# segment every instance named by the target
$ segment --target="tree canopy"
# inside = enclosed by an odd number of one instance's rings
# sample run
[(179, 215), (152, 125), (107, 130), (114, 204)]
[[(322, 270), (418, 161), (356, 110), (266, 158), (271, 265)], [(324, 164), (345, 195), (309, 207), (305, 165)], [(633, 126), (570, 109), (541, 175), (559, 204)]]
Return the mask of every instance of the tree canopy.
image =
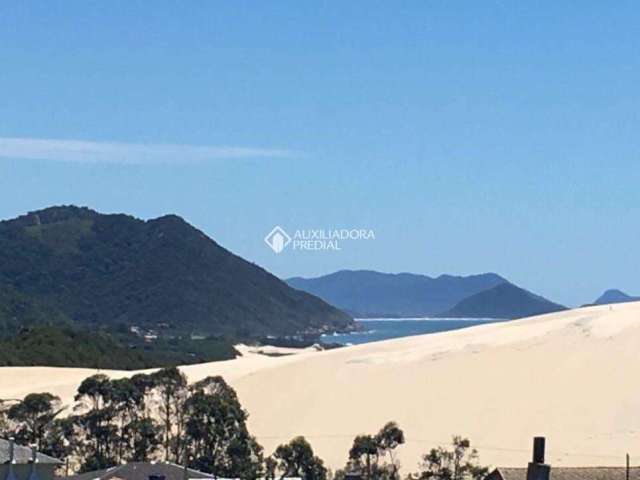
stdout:
[[(81, 382), (74, 398), (75, 404), (66, 411), (59, 398), (49, 393), (32, 393), (18, 401), (0, 400), (0, 436), (15, 437), (19, 443), (34, 445), (43, 453), (66, 460), (73, 471), (80, 473), (108, 468), (122, 463), (163, 460), (211, 473), (216, 476), (254, 480), (260, 477), (277, 480), (287, 477), (299, 477), (305, 480), (343, 479), (347, 473), (357, 473), (365, 480), (400, 480), (397, 448), (405, 443), (404, 431), (394, 422), (388, 422), (375, 434), (362, 434), (355, 437), (348, 453), (347, 466), (332, 475), (304, 436), (298, 436), (276, 448), (271, 456), (267, 456), (247, 427), (248, 413), (244, 410), (234, 389), (221, 376), (211, 376), (191, 384), (178, 368), (168, 368), (154, 372), (113, 379), (103, 374), (92, 375)], [(469, 440), (455, 435), (450, 448), (436, 447), (423, 456), (419, 472), (409, 476), (407, 480), (482, 480), (489, 471), (479, 464), (476, 450), (472, 448)]]
[(280, 478), (289, 477), (300, 477), (306, 480), (326, 480), (328, 472), (322, 460), (314, 454), (312, 447), (304, 437), (300, 436), (291, 440), (288, 444), (280, 445), (276, 450), (274, 454), (274, 458), (277, 464), (277, 469), (281, 474)]
[(479, 464), (477, 451), (471, 447), (471, 443), (468, 439), (457, 436), (453, 436), (451, 448), (438, 447), (433, 449), (423, 457), (421, 465), (421, 471), (412, 478), (419, 480), (481, 480), (488, 474), (488, 468), (484, 467)]

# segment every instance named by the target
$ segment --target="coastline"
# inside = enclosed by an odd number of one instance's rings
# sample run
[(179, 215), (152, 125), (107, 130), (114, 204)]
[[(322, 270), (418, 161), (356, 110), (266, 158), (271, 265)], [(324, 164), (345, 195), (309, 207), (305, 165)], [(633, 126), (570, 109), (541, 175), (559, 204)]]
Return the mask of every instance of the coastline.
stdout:
[[(640, 343), (640, 303), (591, 307), (507, 322), (492, 323), (446, 332), (395, 339), (324, 351), (301, 351), (292, 355), (272, 357), (253, 352), (234, 360), (182, 367), (192, 382), (210, 375), (221, 375), (236, 389), (242, 403), (249, 413), (249, 428), (268, 452), (296, 435), (305, 435), (330, 468), (342, 467), (354, 435), (375, 432), (387, 421), (394, 420), (405, 430), (408, 442), (398, 450), (403, 466), (410, 471), (429, 448), (448, 442), (452, 434), (467, 436), (478, 449), (483, 463), (504, 466), (520, 466), (528, 460), (530, 437), (544, 433), (549, 439), (549, 460), (555, 465), (608, 465), (623, 457), (630, 444), (640, 441), (640, 418), (636, 415), (640, 392), (630, 380), (638, 373), (637, 348)], [(13, 398), (37, 391), (49, 391), (69, 402), (79, 382), (95, 370), (33, 367), (6, 367), (0, 369), (0, 396)], [(104, 371), (112, 377), (123, 377), (137, 372)]]

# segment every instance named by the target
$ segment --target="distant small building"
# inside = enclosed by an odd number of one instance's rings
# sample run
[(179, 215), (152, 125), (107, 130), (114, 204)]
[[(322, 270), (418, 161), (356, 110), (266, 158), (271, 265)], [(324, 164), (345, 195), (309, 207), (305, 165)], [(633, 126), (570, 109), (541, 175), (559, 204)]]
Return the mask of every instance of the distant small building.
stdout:
[(107, 469), (83, 473), (66, 477), (66, 480), (181, 480), (204, 479), (214, 478), (213, 475), (202, 472), (192, 469), (187, 469), (182, 466), (168, 462), (133, 462), (126, 464), (117, 466)]
[(0, 439), (0, 480), (53, 480), (56, 468), (60, 467), (64, 463), (57, 459), (38, 452), (35, 449), (15, 444), (12, 440)]

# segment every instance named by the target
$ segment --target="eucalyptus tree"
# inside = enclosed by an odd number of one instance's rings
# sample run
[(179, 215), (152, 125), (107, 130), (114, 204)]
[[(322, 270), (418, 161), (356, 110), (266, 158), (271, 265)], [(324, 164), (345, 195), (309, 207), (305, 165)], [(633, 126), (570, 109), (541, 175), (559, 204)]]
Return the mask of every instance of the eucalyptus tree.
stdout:
[[(404, 433), (395, 422), (387, 422), (376, 435), (357, 435), (349, 452), (349, 461), (344, 470), (337, 472), (338, 476), (342, 477), (345, 471), (359, 471), (366, 480), (397, 480), (399, 466), (394, 451), (405, 442)], [(388, 455), (388, 462), (383, 461)]]
[(471, 447), (471, 443), (468, 439), (457, 436), (453, 436), (452, 445), (450, 449), (439, 447), (431, 449), (430, 452), (423, 456), (420, 472), (411, 478), (418, 480), (481, 480), (487, 476), (488, 468), (484, 467), (479, 464), (477, 451)]
[(51, 423), (44, 440), (44, 446), (40, 451), (55, 458), (61, 459), (70, 460), (78, 450), (80, 440), (79, 439), (76, 432), (75, 416), (69, 416), (67, 417), (57, 418)]
[[(70, 459), (80, 472), (104, 469), (126, 461), (148, 461), (159, 458), (160, 454), (167, 460), (183, 463), (219, 476), (252, 480), (264, 475), (263, 449), (247, 429), (247, 413), (242, 407), (235, 391), (220, 377), (209, 377), (189, 386), (185, 375), (174, 367), (149, 374), (138, 374), (129, 378), (111, 379), (105, 375), (99, 374), (86, 378), (77, 389), (73, 414), (62, 418), (57, 418), (62, 411), (59, 398), (47, 393), (29, 395), (11, 407), (0, 401), (0, 421), (6, 420), (8, 430), (15, 431), (20, 442), (37, 444), (40, 450), (56, 457)], [(305, 478), (312, 480), (324, 480), (326, 473), (321, 461), (311, 454), (310, 465), (305, 464)], [(274, 477), (278, 462), (272, 459), (265, 464)], [(294, 452), (300, 451), (300, 445), (294, 442)]]
[(46, 445), (46, 440), (55, 419), (64, 409), (61, 405), (60, 398), (49, 393), (34, 393), (28, 395), (21, 401), (14, 404), (7, 410), (6, 415), (8, 420), (12, 425), (13, 435), (19, 443), (36, 445), (39, 450), (44, 450)]
[(82, 471), (86, 471), (105, 468), (125, 461), (148, 461), (154, 457), (160, 445), (160, 428), (151, 405), (151, 393), (155, 385), (153, 376), (140, 373), (130, 378), (112, 379), (104, 375), (98, 374), (85, 379), (78, 388), (76, 396), (76, 415), (72, 417), (73, 427), (69, 443), (72, 447), (73, 455), (79, 459)]
[(125, 426), (124, 433), (128, 441), (127, 460), (135, 462), (146, 462), (151, 460), (158, 449), (161, 445), (161, 430), (157, 422), (150, 418), (139, 417), (131, 421)]
[(389, 422), (382, 427), (382, 428), (375, 437), (375, 443), (380, 454), (387, 454), (389, 457), (389, 465), (391, 468), (391, 478), (398, 478), (398, 472), (399, 466), (395, 454), (396, 448), (405, 443), (404, 433), (395, 422)]
[(159, 438), (160, 433), (158, 423), (153, 417), (148, 415), (147, 407), (149, 388), (153, 382), (144, 382), (141, 376), (134, 378), (126, 378), (111, 380), (111, 384), (108, 390), (108, 400), (114, 412), (114, 418), (118, 432), (116, 457), (119, 462), (130, 460), (145, 461), (153, 456), (160, 443)]
[(75, 431), (78, 438), (76, 455), (81, 459), (81, 471), (86, 471), (102, 469), (115, 465), (118, 461), (119, 442), (118, 429), (114, 422), (117, 415), (117, 410), (114, 404), (115, 395), (113, 389), (113, 383), (106, 375), (98, 374), (87, 378), (79, 386), (75, 398), (78, 414), (74, 416), (75, 424)]
[(349, 468), (358, 467), (362, 467), (364, 471), (364, 477), (368, 480), (372, 478), (372, 473), (376, 465), (377, 467), (379, 454), (376, 439), (370, 435), (358, 435), (354, 440), (353, 444), (349, 452), (349, 458), (353, 464), (349, 466)]
[(276, 450), (273, 456), (277, 463), (277, 468), (281, 474), (280, 478), (289, 477), (299, 477), (305, 480), (327, 480), (328, 472), (322, 460), (314, 454), (312, 447), (304, 437), (298, 436), (293, 439), (287, 444), (280, 445)]
[(187, 417), (185, 425), (185, 437), (187, 441), (187, 454), (193, 467), (224, 477), (237, 476), (241, 478), (255, 478), (262, 470), (262, 449), (248, 431), (246, 424), (248, 415), (241, 405), (235, 391), (219, 376), (206, 378), (192, 385), (184, 406)]
[(189, 394), (187, 377), (177, 368), (173, 367), (159, 370), (150, 377), (152, 389), (158, 396), (158, 411), (162, 424), (163, 445), (165, 460), (178, 462), (182, 460), (184, 445), (183, 438), (185, 422), (185, 403)]

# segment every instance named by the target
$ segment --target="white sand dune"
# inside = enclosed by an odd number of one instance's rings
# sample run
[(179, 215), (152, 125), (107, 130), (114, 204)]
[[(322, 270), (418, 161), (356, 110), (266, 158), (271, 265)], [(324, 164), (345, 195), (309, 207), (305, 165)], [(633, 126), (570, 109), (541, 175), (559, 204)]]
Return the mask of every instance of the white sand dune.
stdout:
[[(246, 356), (237, 360), (183, 367), (190, 380), (221, 374), (235, 387), (250, 416), (250, 428), (270, 454), (274, 447), (300, 433), (308, 438), (319, 455), (333, 468), (343, 466), (353, 437), (360, 433), (374, 433), (388, 420), (396, 420), (405, 431), (408, 442), (399, 449), (404, 472), (414, 470), (421, 455), (433, 446), (447, 442), (453, 434), (467, 435), (478, 448), (483, 463), (506, 466), (524, 466), (530, 457), (531, 438), (535, 435), (548, 436), (548, 460), (555, 465), (622, 465), (627, 452), (640, 461), (640, 302), (622, 305), (591, 307), (511, 322), (485, 325), (449, 332), (387, 341), (322, 352), (307, 352), (281, 357), (267, 357), (246, 351)], [(35, 391), (51, 391), (69, 402), (79, 382), (95, 370), (39, 368), (0, 368), (0, 398), (18, 398)], [(122, 372), (107, 372), (115, 377), (127, 374)]]

